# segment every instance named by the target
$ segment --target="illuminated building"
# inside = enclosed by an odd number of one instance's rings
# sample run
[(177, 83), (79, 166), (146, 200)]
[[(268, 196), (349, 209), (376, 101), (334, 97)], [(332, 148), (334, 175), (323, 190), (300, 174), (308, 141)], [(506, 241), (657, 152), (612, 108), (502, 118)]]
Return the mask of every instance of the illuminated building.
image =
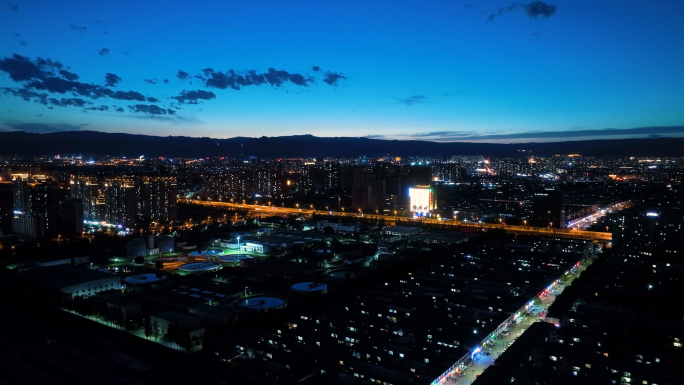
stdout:
[(172, 177), (160, 177), (137, 177), (135, 183), (135, 189), (137, 209), (137, 219), (140, 221), (155, 221), (164, 223), (176, 220), (177, 214), (176, 197), (177, 199), (177, 186), (176, 179)]
[[(30, 176), (27, 174), (14, 174), (12, 183), (13, 191), (14, 211), (27, 214), (39, 214), (43, 221), (34, 221), (36, 225), (44, 227), (39, 231), (32, 231), (23, 234), (36, 234), (52, 236), (56, 236), (59, 231), (59, 225), (58, 221), (59, 211), (58, 206), (67, 196), (67, 192), (49, 178), (44, 175), (36, 175)], [(22, 231), (28, 229), (21, 225)], [(33, 235), (27, 238), (33, 238)]]
[(28, 213), (15, 211), (12, 223), (12, 232), (24, 241), (30, 241), (44, 236), (44, 223), (42, 215), (38, 213)]
[(104, 197), (105, 204), (104, 213), (104, 221), (109, 223), (126, 227), (133, 227), (136, 219), (136, 199), (134, 187), (132, 181), (120, 180), (112, 180), (105, 184)]
[(436, 205), (434, 194), (434, 190), (429, 186), (416, 186), (409, 189), (410, 204), (409, 205), (410, 211), (419, 215), (427, 215), (431, 211), (435, 209)]
[(99, 221), (102, 210), (101, 206), (104, 202), (99, 198), (102, 194), (102, 190), (96, 178), (92, 177), (76, 176), (72, 175), (70, 178), (70, 193), (72, 198), (78, 198), (82, 199), (83, 209), (83, 216), (84, 220), (93, 221)]
[(657, 210), (633, 208), (620, 212), (612, 229), (613, 250), (616, 255), (631, 257), (669, 256), (675, 257), (684, 251), (684, 213), (679, 209), (663, 210)]

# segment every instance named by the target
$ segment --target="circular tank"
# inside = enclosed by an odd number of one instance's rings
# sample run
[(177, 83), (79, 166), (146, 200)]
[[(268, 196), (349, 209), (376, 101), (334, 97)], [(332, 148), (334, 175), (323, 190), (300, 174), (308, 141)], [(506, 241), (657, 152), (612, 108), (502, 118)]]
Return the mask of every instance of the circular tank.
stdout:
[(307, 281), (309, 282), (303, 282), (292, 285), (292, 289), (297, 292), (306, 293), (312, 293), (316, 292), (321, 293), (325, 293), (327, 290), (327, 284), (318, 282)]
[(124, 282), (131, 284), (135, 284), (133, 285), (155, 282), (166, 278), (165, 275), (160, 278), (155, 274), (147, 273), (145, 274), (140, 274), (131, 276), (124, 278)]
[(250, 309), (257, 310), (264, 310), (280, 308), (286, 306), (286, 300), (276, 297), (259, 296), (261, 297), (253, 297), (242, 300), (239, 304), (243, 307)]
[(196, 262), (184, 264), (179, 267), (180, 270), (192, 272), (207, 271), (215, 270), (221, 267), (219, 264), (212, 262)]
[(244, 254), (231, 254), (233, 255), (228, 255), (220, 256), (218, 259), (223, 262), (233, 263), (248, 259), (253, 259), (254, 257)]
[(328, 274), (331, 276), (335, 278), (342, 279), (346, 279), (347, 277), (347, 273), (349, 278), (356, 278), (358, 277), (358, 273), (354, 271), (350, 270), (337, 270), (330, 273)]

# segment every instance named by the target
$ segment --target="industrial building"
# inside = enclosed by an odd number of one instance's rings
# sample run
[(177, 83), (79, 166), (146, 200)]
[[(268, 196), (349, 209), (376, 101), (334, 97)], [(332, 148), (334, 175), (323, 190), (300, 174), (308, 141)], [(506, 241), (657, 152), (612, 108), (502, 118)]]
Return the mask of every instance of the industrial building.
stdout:
[(36, 281), (38, 284), (51, 290), (58, 290), (63, 293), (75, 296), (91, 296), (100, 292), (111, 290), (118, 290), (122, 289), (121, 280), (119, 276), (79, 266), (67, 264), (62, 264), (31, 269), (19, 273), (27, 279)]

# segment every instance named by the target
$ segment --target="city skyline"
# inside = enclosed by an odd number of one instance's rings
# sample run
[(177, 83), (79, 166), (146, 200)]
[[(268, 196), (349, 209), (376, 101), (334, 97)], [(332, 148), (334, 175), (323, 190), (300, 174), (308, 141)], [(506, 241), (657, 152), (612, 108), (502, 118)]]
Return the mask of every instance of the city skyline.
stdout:
[(636, 3), (565, 1), (517, 3), (494, 1), (452, 4), (372, 3), (297, 3), (234, 4), (228, 9), (218, 3), (195, 8), (179, 3), (130, 3), (92, 4), (87, 2), (53, 3), (17, 2), (6, 3), (0, 10), (0, 80), (0, 131), (48, 132), (90, 130), (151, 135), (225, 138), (294, 135), (339, 136), (442, 141), (466, 141), (507, 143), (638, 137), (682, 136), (684, 75), (677, 65), (682, 59), (683, 32), (676, 17), (684, 11), (683, 4), (668, 1), (651, 7)]

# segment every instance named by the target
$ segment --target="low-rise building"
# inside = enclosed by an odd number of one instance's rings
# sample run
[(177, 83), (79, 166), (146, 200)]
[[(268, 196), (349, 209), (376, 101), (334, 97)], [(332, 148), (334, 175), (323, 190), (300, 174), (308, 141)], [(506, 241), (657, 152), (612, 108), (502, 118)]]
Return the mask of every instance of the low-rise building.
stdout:
[(360, 232), (360, 224), (347, 224), (332, 222), (325, 220), (322, 221), (318, 221), (316, 226), (319, 231), (323, 231), (327, 227), (331, 227), (335, 233), (349, 233)]
[(48, 289), (56, 289), (64, 293), (76, 296), (90, 296), (103, 291), (115, 289), (116, 290), (123, 288), (120, 276), (94, 270), (85, 267), (67, 264), (43, 267), (28, 270), (21, 273), (25, 278), (35, 280)]
[(404, 238), (417, 234), (421, 232), (421, 228), (417, 227), (405, 226), (394, 226), (392, 227), (388, 227), (383, 230), (384, 235), (396, 236)]
[(204, 335), (205, 329), (200, 318), (194, 315), (183, 313), (176, 311), (166, 311), (151, 317), (150, 322), (157, 325), (157, 329), (161, 335), (165, 335), (168, 331), (170, 327), (176, 327), (188, 333), (192, 337), (200, 337)]

